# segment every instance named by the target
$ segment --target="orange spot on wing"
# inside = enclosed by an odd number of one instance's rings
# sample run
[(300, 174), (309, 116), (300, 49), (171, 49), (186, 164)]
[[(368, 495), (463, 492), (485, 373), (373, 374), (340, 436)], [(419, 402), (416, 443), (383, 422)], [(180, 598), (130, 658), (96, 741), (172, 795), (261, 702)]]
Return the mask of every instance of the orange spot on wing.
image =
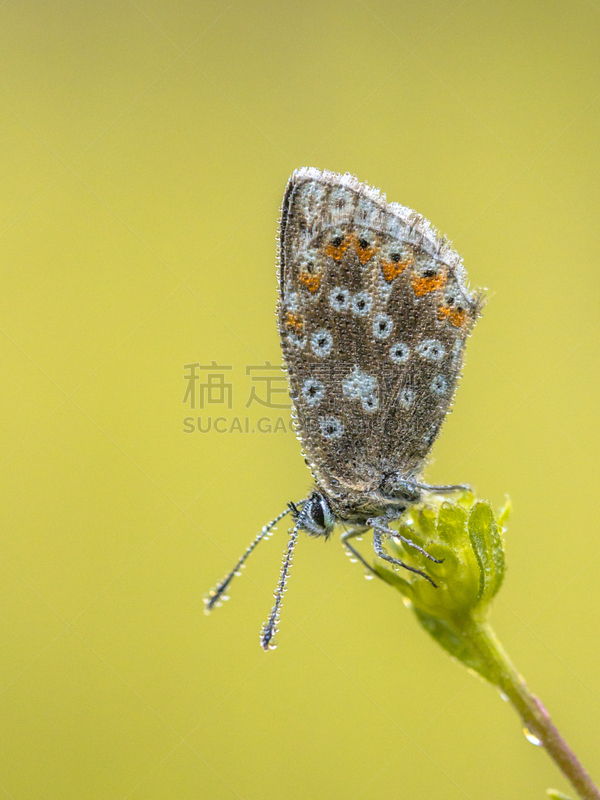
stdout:
[(336, 246), (331, 243), (327, 244), (324, 250), (325, 254), (333, 258), (334, 260), (339, 261), (342, 257), (348, 247), (350, 243), (348, 239), (344, 239), (340, 244)]
[(299, 316), (290, 311), (286, 313), (285, 320), (285, 325), (295, 330), (298, 335), (302, 337), (303, 329), (303, 319)]
[(382, 261), (382, 269), (384, 277), (387, 282), (390, 282), (403, 272), (408, 266), (410, 266), (413, 260), (411, 255), (403, 260), (397, 262), (389, 261), (391, 262)]
[(365, 247), (361, 246), (359, 238), (353, 235), (352, 238), (352, 243), (359, 259), (361, 265), (366, 264), (375, 254), (378, 248), (374, 246), (370, 247), (369, 246)]
[(302, 272), (298, 274), (298, 279), (311, 293), (315, 293), (319, 288), (321, 284), (322, 278), (321, 274), (317, 273)]
[(451, 325), (458, 328), (463, 327), (467, 321), (467, 313), (465, 309), (460, 309), (460, 310), (445, 306), (439, 306), (437, 310), (439, 320), (448, 319)]
[(368, 247), (361, 247), (359, 238), (354, 234), (350, 234), (338, 245), (329, 242), (324, 249), (325, 254), (337, 261), (341, 259), (348, 248), (352, 247), (355, 251), (362, 265), (366, 264), (377, 252), (377, 246)]
[(445, 285), (447, 277), (445, 273), (443, 273), (430, 277), (420, 277), (416, 274), (413, 275), (412, 280), (412, 285), (417, 297), (422, 297), (436, 290), (441, 288)]

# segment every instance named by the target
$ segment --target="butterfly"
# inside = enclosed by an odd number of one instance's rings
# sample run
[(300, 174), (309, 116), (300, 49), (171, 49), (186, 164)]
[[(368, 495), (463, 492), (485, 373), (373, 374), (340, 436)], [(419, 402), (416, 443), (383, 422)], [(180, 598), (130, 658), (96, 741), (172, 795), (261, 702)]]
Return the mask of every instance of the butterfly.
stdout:
[(375, 555), (385, 561), (408, 570), (435, 584), (423, 571), (390, 556), (384, 547), (386, 538), (399, 539), (435, 562), (428, 552), (389, 526), (428, 492), (445, 493), (466, 488), (458, 485), (432, 486), (422, 482), (421, 475), (429, 453), (451, 405), (463, 365), (466, 340), (483, 308), (483, 294), (470, 290), (461, 257), (424, 217), (404, 206), (387, 202), (384, 194), (349, 175), (303, 167), (295, 171), (287, 184), (281, 210), (278, 256), (278, 326), (292, 404), (293, 419), (315, 486), (306, 498), (290, 505), (259, 532), (231, 571), (204, 599), (207, 613), (227, 598), (226, 590), (258, 543), (271, 535), (277, 523), (290, 513), (293, 522), (270, 615), (259, 636), (263, 650), (273, 649), (295, 546), (301, 530), (314, 537), (329, 537), (338, 522), (346, 527), (340, 539), (350, 554), (372, 572), (373, 568), (353, 545), (352, 539), (372, 530)]

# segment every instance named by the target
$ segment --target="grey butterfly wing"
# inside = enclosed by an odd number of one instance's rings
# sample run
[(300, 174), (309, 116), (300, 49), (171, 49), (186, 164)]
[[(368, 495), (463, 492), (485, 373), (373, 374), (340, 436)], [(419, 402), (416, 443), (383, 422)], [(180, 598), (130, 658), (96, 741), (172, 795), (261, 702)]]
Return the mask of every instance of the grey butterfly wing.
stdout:
[[(481, 310), (482, 297), (468, 291), (458, 255), (443, 243), (422, 236), (423, 228), (429, 224), (421, 218), (414, 218), (398, 238), (391, 238), (375, 254), (372, 265), (375, 287), (373, 330), (374, 338), (373, 359), (381, 368), (382, 402), (376, 448), (379, 453), (379, 465), (383, 473), (394, 472), (409, 476), (419, 473), (450, 409), (463, 365), (466, 340)], [(392, 329), (384, 342), (378, 341), (377, 328), (385, 322)], [(402, 255), (397, 266), (386, 257), (390, 250), (399, 251)], [(394, 362), (395, 369), (390, 369), (390, 362)]]
[(468, 292), (460, 259), (431, 229), (428, 222), (408, 209), (387, 202), (379, 193), (350, 177), (305, 168), (294, 173), (285, 194), (281, 219), (278, 317), (284, 358), (288, 371), (299, 434), (310, 467), (318, 483), (335, 488), (336, 484), (360, 492), (380, 485), (382, 475), (393, 471), (408, 476), (418, 473), (441, 426), (453, 394), (462, 363), (465, 340), (478, 315), (480, 300)]

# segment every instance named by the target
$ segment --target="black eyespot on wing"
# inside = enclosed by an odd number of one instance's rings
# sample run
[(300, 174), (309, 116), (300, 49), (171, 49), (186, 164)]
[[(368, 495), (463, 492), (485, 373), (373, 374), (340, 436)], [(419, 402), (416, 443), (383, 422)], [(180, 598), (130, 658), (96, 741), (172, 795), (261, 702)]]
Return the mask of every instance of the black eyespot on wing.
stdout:
[(368, 241), (366, 239), (362, 238), (361, 237), (358, 241), (358, 243), (362, 250), (363, 249), (367, 249), (369, 245)]
[(337, 236), (332, 239), (332, 240), (331, 244), (336, 248), (340, 246), (343, 242), (343, 238), (338, 236)]

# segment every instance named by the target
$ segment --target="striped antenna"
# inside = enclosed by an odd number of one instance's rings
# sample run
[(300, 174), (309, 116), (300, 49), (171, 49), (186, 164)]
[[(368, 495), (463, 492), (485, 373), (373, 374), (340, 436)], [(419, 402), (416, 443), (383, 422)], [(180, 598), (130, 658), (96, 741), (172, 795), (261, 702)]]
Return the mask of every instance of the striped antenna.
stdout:
[(300, 523), (297, 519), (298, 514), (295, 514), (296, 520), (293, 528), (285, 551), (284, 551), (280, 576), (274, 595), (275, 599), (275, 604), (272, 609), (269, 618), (267, 622), (263, 624), (260, 636), (260, 641), (262, 648), (266, 651), (269, 649), (275, 649), (276, 645), (272, 640), (275, 635), (278, 631), (278, 626), (280, 619), (280, 611), (284, 593), (285, 593), (287, 581), (300, 528)]
[[(205, 613), (208, 614), (212, 611), (214, 607), (220, 607), (223, 601), (230, 599), (225, 592), (234, 577), (240, 574), (240, 570), (244, 567), (246, 560), (256, 547), (258, 543), (269, 536), (278, 522), (294, 509), (289, 504), (285, 511), (281, 512), (278, 516), (262, 528), (232, 569), (204, 598), (205, 608)], [(306, 500), (302, 500), (297, 505), (302, 505)]]

